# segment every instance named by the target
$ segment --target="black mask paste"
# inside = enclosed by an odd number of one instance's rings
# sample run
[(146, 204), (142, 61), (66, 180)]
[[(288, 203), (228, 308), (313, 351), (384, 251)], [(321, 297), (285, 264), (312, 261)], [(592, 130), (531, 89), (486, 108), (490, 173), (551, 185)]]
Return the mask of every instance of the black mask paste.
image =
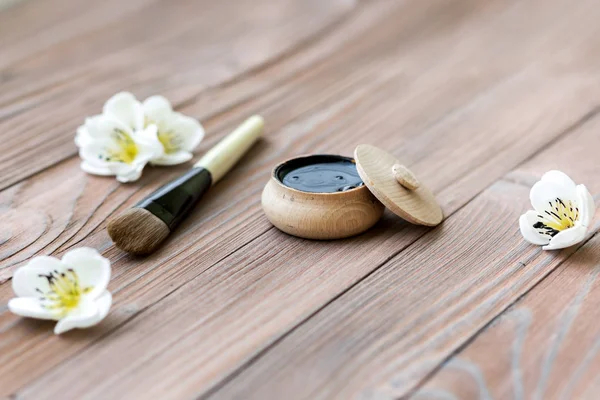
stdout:
[(315, 155), (311, 156), (298, 158), (291, 160), (281, 165), (276, 172), (276, 176), (284, 185), (300, 191), (316, 193), (330, 193), (350, 190), (363, 185), (363, 183), (357, 171), (355, 162), (351, 158), (334, 155)]

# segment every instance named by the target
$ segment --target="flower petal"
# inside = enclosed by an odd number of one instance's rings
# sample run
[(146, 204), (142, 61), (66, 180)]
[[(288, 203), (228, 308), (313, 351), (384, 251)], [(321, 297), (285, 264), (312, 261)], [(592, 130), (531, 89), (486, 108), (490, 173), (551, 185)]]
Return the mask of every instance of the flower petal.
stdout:
[(95, 301), (82, 299), (78, 307), (66, 316), (59, 320), (54, 329), (54, 333), (58, 335), (74, 328), (86, 328), (95, 324), (101, 320), (99, 309)]
[(83, 125), (79, 127), (78, 128), (76, 132), (75, 143), (77, 147), (82, 147), (88, 144), (89, 144), (92, 139), (90, 135), (86, 126), (84, 125)]
[(159, 140), (157, 135), (158, 127), (154, 124), (152, 124), (147, 126), (144, 130), (135, 132), (134, 134), (134, 138), (137, 143), (143, 143), (160, 149), (160, 155), (163, 151), (162, 149), (162, 145)]
[(143, 101), (143, 111), (146, 117), (147, 122), (154, 123), (161, 121), (168, 118), (172, 113), (172, 107), (169, 101), (165, 97), (161, 96), (152, 96)]
[[(84, 162), (81, 166), (84, 171), (100, 175), (116, 175), (119, 181), (126, 182), (138, 180), (145, 165), (153, 158), (162, 155), (162, 146), (156, 138), (153, 142), (146, 140), (138, 134), (129, 133), (116, 122), (109, 119), (101, 122), (109, 132), (103, 137), (94, 138), (91, 143), (80, 149), (80, 155)], [(156, 134), (156, 126), (151, 126), (145, 130), (146, 135)]]
[(119, 163), (119, 165), (110, 165), (109, 167), (116, 175), (118, 181), (123, 183), (132, 182), (138, 180), (141, 176), (144, 168), (147, 163), (156, 158), (160, 158), (163, 154), (164, 150), (156, 135), (157, 129), (155, 125), (151, 125), (142, 132), (133, 136), (138, 150), (136, 157), (132, 164)]
[(199, 121), (193, 118), (182, 115), (183, 114), (175, 113), (176, 117), (170, 127), (176, 134), (180, 138), (181, 142), (180, 147), (179, 145), (180, 150), (184, 150), (190, 152), (194, 150), (205, 136), (205, 131)]
[(90, 174), (102, 176), (112, 176), (116, 174), (109, 168), (105, 166), (103, 167), (97, 166), (90, 163), (86, 161), (83, 161), (80, 165), (81, 169), (85, 172)]
[(130, 128), (130, 129), (135, 130), (142, 129), (144, 122), (144, 112), (141, 104), (130, 92), (120, 92), (109, 99), (105, 104), (103, 108), (103, 113), (117, 119)]
[(151, 163), (152, 165), (167, 166), (180, 164), (188, 161), (193, 158), (193, 154), (189, 152), (185, 151), (180, 151), (173, 153), (169, 154), (165, 154), (158, 158), (152, 160)]
[(119, 173), (118, 172), (116, 176), (118, 181), (122, 183), (127, 183), (137, 181), (141, 176), (143, 171), (144, 165), (140, 165), (133, 168), (126, 172)]
[(11, 299), (8, 303), (8, 307), (11, 312), (17, 315), (25, 317), (48, 320), (55, 320), (59, 317), (42, 307), (39, 299), (32, 297), (19, 297)]
[(116, 152), (119, 150), (110, 139), (105, 139), (101, 140), (95, 140), (85, 146), (86, 147), (81, 148), (79, 154), (86, 164), (81, 166), (82, 168), (86, 167), (85, 172), (96, 174), (98, 174), (92, 171), (102, 172), (106, 171), (106, 175), (115, 174), (114, 170), (110, 168), (111, 165), (118, 164), (125, 164), (118, 161), (111, 161), (112, 156), (111, 152)]
[(542, 176), (541, 181), (543, 181), (557, 185), (563, 187), (565, 191), (570, 192), (574, 192), (576, 188), (576, 185), (572, 179), (562, 171), (552, 170), (547, 172)]
[(581, 213), (580, 220), (582, 225), (586, 227), (590, 226), (595, 215), (595, 209), (596, 209), (594, 200), (591, 194), (588, 190), (585, 185), (581, 184), (576, 188), (579, 199), (578, 202), (580, 209)]
[(545, 210), (546, 210), (552, 207), (548, 204), (558, 198), (564, 202), (577, 200), (577, 194), (575, 190), (571, 191), (566, 189), (564, 185), (552, 183), (545, 181), (538, 181), (533, 186), (530, 193), (530, 200), (533, 207), (539, 214), (543, 214)]
[(106, 317), (112, 304), (112, 296), (108, 291), (104, 291), (95, 301), (84, 300), (75, 312), (69, 314), (58, 322), (54, 329), (54, 334), (60, 334), (75, 328), (87, 328), (97, 324)]
[(547, 246), (543, 247), (544, 250), (553, 250), (566, 248), (576, 244), (584, 240), (587, 231), (586, 227), (580, 225), (562, 231), (555, 235)]
[(110, 139), (115, 130), (119, 130), (123, 131), (129, 135), (133, 135), (134, 129), (124, 122), (115, 117), (110, 114), (106, 115), (97, 115), (86, 119), (85, 125), (85, 129), (90, 138), (95, 140), (104, 139)]
[(158, 129), (156, 125), (150, 125), (142, 131), (134, 135), (134, 139), (137, 144), (139, 149), (139, 153), (138, 158), (142, 158), (146, 161), (162, 156), (164, 154), (164, 150), (163, 146), (159, 140), (157, 135)]
[(91, 287), (91, 291), (85, 295), (91, 299), (95, 299), (105, 292), (110, 279), (111, 272), (110, 261), (98, 253), (95, 249), (83, 247), (68, 251), (62, 258), (62, 262), (68, 267), (72, 268), (76, 273), (80, 281), (80, 286), (84, 288)]
[(41, 294), (36, 289), (46, 292), (49, 290), (48, 279), (42, 275), (46, 275), (53, 271), (64, 271), (64, 266), (57, 258), (46, 256), (39, 256), (33, 258), (25, 265), (15, 271), (12, 280), (12, 287), (16, 296), (21, 297), (37, 297)]
[(533, 227), (539, 220), (535, 211), (531, 210), (521, 216), (519, 220), (519, 224), (521, 233), (526, 240), (531, 243), (537, 245), (546, 245), (549, 243), (551, 238), (547, 235), (542, 235)]
[(152, 155), (147, 155), (147, 154), (142, 157), (138, 153), (138, 155), (132, 164), (120, 163), (107, 163), (104, 167), (111, 171), (111, 175), (115, 175), (118, 181), (125, 183), (135, 181), (139, 179), (145, 166), (148, 162)]
[(98, 308), (98, 322), (103, 319), (107, 316), (112, 304), (112, 296), (110, 292), (104, 291), (95, 301), (96, 305)]

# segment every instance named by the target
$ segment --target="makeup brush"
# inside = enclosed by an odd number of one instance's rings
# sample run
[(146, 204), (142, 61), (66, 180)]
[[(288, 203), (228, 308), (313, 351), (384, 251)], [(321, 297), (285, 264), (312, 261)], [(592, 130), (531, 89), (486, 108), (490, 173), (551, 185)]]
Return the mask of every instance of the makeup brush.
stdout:
[(138, 255), (144, 255), (152, 253), (167, 237), (187, 215), (207, 190), (221, 179), (256, 141), (261, 136), (264, 124), (263, 117), (256, 115), (251, 117), (205, 154), (194, 166), (191, 170), (175, 180), (163, 186), (142, 200), (132, 208), (108, 222), (107, 230), (109, 235), (117, 247), (127, 252)]

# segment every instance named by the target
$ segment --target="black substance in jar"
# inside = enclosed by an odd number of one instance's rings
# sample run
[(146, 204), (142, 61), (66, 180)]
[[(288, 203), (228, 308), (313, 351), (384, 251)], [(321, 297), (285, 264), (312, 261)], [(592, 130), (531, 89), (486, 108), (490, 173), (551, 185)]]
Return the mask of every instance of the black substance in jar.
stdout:
[(302, 157), (291, 160), (281, 165), (275, 172), (277, 177), (284, 185), (297, 190), (314, 193), (330, 193), (346, 191), (362, 186), (363, 183), (357, 171), (355, 161), (351, 158), (334, 155), (313, 155), (315, 156)]

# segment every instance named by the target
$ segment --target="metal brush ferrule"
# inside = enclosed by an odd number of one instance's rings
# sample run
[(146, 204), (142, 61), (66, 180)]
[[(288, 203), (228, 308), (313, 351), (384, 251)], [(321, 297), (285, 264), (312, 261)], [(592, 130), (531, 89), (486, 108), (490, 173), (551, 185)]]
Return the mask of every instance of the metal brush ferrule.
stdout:
[(145, 209), (163, 221), (168, 227), (172, 231), (196, 204), (205, 192), (209, 189), (212, 184), (212, 176), (209, 170), (202, 167), (195, 167), (177, 179), (163, 186), (151, 194), (134, 206)]

